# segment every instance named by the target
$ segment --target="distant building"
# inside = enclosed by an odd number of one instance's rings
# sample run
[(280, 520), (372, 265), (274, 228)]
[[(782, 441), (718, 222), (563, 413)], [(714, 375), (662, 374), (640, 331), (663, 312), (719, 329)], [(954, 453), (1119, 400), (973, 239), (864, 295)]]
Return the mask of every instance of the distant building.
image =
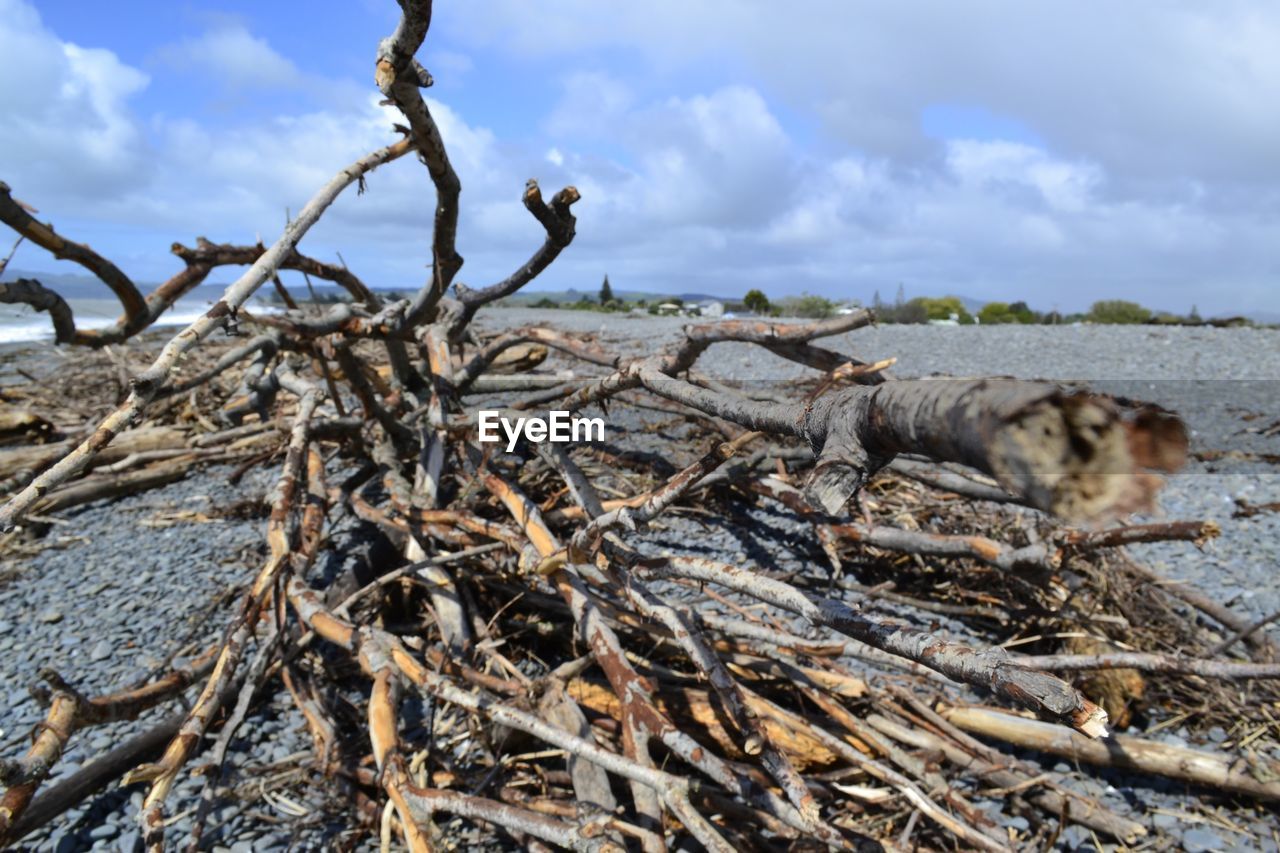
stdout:
[(723, 303), (718, 301), (709, 301), (701, 304), (699, 307), (701, 316), (713, 318), (721, 318), (725, 312), (725, 308)]
[(931, 325), (942, 326), (959, 326), (959, 315), (955, 313), (951, 313), (947, 319), (932, 319), (927, 322)]
[(675, 303), (666, 302), (668, 303), (660, 303), (657, 307), (657, 314), (665, 316), (671, 316), (679, 314), (681, 310), (681, 306)]

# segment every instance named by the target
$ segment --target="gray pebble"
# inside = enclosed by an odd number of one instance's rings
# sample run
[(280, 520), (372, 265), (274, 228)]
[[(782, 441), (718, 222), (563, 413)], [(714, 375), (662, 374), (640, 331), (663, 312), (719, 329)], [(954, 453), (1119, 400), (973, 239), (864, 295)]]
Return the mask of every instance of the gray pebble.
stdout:
[(93, 661), (98, 662), (105, 660), (113, 655), (114, 651), (114, 646), (106, 640), (101, 640), (93, 647), (89, 653), (90, 657)]
[(1088, 835), (1085, 829), (1077, 825), (1072, 824), (1066, 827), (1063, 831), (1061, 836), (1064, 842), (1072, 849), (1079, 847), (1088, 840)]
[(1207, 853), (1224, 849), (1224, 843), (1220, 836), (1210, 830), (1200, 827), (1195, 827), (1186, 830), (1182, 836), (1182, 848), (1189, 853)]
[(113, 838), (119, 834), (119, 827), (112, 823), (103, 823), (89, 830), (89, 838), (96, 840), (105, 840)]
[(55, 608), (50, 608), (41, 612), (37, 618), (41, 623), (50, 624), (55, 624), (62, 621), (64, 617), (62, 612)]

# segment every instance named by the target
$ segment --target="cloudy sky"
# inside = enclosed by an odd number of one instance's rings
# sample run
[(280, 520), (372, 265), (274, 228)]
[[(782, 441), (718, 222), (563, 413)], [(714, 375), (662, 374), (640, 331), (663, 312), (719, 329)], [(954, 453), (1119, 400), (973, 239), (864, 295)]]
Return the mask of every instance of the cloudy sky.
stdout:
[[(538, 245), (541, 231), (518, 203), (525, 180), (534, 176), (550, 192), (569, 182), (582, 190), (577, 241), (539, 286), (594, 290), (607, 271), (615, 288), (738, 295), (755, 286), (772, 296), (808, 291), (836, 298), (953, 293), (1079, 311), (1098, 298), (1126, 297), (1171, 311), (1280, 312), (1280, 5), (1267, 0), (1072, 2), (796, 0), (785, 7), (761, 0), (653, 0), (642, 4), (589, 0), (441, 0), (421, 58), (438, 82), (427, 93), (463, 182), (462, 281), (478, 287), (506, 275)], [(394, 0), (315, 0), (311, 3), (0, 0), (0, 178), (65, 234), (91, 243), (140, 281), (162, 280), (178, 268), (166, 247), (202, 235), (224, 243), (275, 239), (286, 217), (347, 162), (396, 138), (372, 81), (375, 46), (399, 18)], [(307, 253), (331, 261), (338, 251), (366, 282), (414, 287), (424, 279), (433, 199), (425, 168), (408, 158), (374, 173), (366, 196), (347, 195), (303, 243)], [(13, 263), (19, 269), (54, 270), (62, 266), (28, 245)]]

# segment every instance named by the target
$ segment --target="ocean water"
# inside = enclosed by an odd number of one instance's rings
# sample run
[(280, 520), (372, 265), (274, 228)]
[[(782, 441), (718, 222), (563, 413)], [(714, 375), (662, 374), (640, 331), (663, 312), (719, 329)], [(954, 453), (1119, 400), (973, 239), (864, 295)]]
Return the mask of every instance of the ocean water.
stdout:
[[(52, 322), (47, 312), (38, 312), (24, 305), (0, 304), (0, 344), (51, 341), (54, 335)], [(119, 302), (109, 299), (73, 299), (68, 300), (78, 329), (99, 329), (113, 325), (122, 313)], [(212, 301), (201, 299), (180, 299), (159, 318), (153, 327), (186, 326), (206, 312), (212, 305)], [(254, 303), (249, 309), (253, 313), (275, 313), (279, 308)]]

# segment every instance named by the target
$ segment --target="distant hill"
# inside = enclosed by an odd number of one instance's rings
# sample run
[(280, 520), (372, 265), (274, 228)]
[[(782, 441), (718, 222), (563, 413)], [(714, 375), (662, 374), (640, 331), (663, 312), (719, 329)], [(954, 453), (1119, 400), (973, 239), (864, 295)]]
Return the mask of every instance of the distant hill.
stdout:
[[(45, 286), (55, 291), (65, 299), (111, 299), (114, 295), (108, 286), (96, 278), (87, 274), (71, 273), (52, 273), (10, 268), (5, 271), (2, 280), (6, 282), (22, 278), (36, 279)], [(186, 298), (216, 300), (225, 289), (225, 285), (205, 283), (189, 292)], [(143, 282), (134, 282), (144, 296), (156, 287), (159, 283)]]
[[(0, 281), (7, 282), (22, 278), (34, 278), (66, 299), (70, 300), (89, 299), (113, 299), (113, 294), (108, 286), (93, 276), (82, 273), (52, 273), (10, 268), (6, 269)], [(183, 299), (214, 302), (221, 297), (229, 282), (215, 283), (205, 282), (188, 292)], [(144, 296), (156, 288), (160, 282), (150, 282), (134, 281)], [(335, 290), (336, 286), (326, 282), (316, 281), (316, 291)], [(257, 293), (264, 296), (273, 290), (268, 285), (265, 291), (261, 288)], [(297, 286), (292, 286), (290, 291), (297, 291)]]

